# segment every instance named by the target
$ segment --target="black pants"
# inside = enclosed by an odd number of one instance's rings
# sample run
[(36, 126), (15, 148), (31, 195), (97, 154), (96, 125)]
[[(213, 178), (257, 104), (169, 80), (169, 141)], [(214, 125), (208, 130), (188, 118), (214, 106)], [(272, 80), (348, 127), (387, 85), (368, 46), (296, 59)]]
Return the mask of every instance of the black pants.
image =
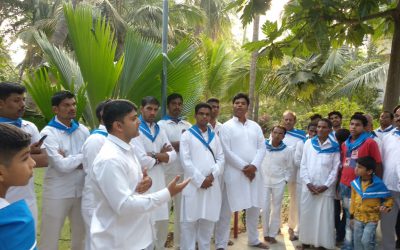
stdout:
[(341, 201), (336, 199), (334, 200), (335, 216), (335, 221), (336, 237), (336, 241), (340, 242), (344, 240), (345, 236), (346, 217), (345, 216), (344, 211), (342, 211)]

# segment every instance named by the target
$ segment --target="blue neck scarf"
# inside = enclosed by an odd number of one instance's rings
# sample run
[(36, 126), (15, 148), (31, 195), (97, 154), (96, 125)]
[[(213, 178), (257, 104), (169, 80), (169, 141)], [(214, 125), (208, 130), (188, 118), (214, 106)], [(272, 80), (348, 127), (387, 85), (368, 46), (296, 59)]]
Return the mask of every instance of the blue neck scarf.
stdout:
[(272, 140), (267, 140), (265, 141), (266, 149), (270, 152), (272, 152), (281, 151), (285, 149), (287, 147), (286, 145), (282, 140), (278, 147), (276, 147), (272, 146)]
[(32, 215), (29, 208), (24, 200), (20, 200), (0, 209), (0, 249), (36, 249), (36, 243), (35, 223)]
[(381, 133), (386, 133), (391, 131), (394, 127), (395, 126), (391, 125), (390, 126), (383, 130), (382, 130), (380, 127), (377, 131)]
[(339, 152), (339, 144), (332, 139), (329, 135), (327, 139), (331, 142), (331, 147), (325, 149), (321, 149), (320, 145), (319, 144), (318, 136), (314, 136), (311, 140), (311, 143), (313, 147), (318, 153), (318, 154), (323, 153), (335, 153)]
[(189, 132), (193, 134), (202, 144), (208, 148), (209, 148), (209, 145), (213, 139), (215, 135), (215, 134), (207, 125), (208, 141), (205, 141), (204, 136), (203, 138), (202, 133), (197, 125), (193, 125), (189, 130)]
[(348, 139), (345, 142), (345, 144), (347, 148), (346, 157), (350, 157), (353, 150), (355, 150), (359, 148), (370, 136), (367, 132), (363, 132), (354, 142), (351, 142), (351, 140), (352, 136), (350, 135)]
[(306, 141), (306, 132), (302, 130), (297, 129), (293, 129), (288, 131), (285, 133), (300, 139), (304, 141), (305, 139)]
[(396, 135), (400, 136), (400, 130), (396, 128), (394, 132)]
[(179, 123), (182, 119), (181, 117), (175, 118), (168, 115), (164, 115), (166, 116), (162, 117), (162, 120), (170, 120), (176, 123)]
[(22, 127), (22, 120), (21, 118), (15, 119), (10, 119), (2, 117), (0, 117), (0, 123), (4, 123), (9, 124), (16, 126), (20, 128)]
[(108, 136), (108, 132), (105, 131), (101, 129), (95, 129), (91, 131), (91, 134), (98, 134), (102, 135), (106, 137)]
[(355, 190), (362, 198), (363, 199), (375, 198), (379, 198), (383, 199), (388, 198), (392, 196), (390, 192), (380, 178), (374, 175), (373, 176), (370, 184), (363, 193), (362, 188), (362, 186), (361, 181), (362, 183), (361, 177), (357, 177), (356, 179), (351, 182), (351, 185)]
[(141, 122), (139, 128), (139, 129), (150, 141), (154, 142), (156, 139), (160, 131), (160, 128), (158, 124), (156, 122), (155, 125), (155, 135), (153, 136), (150, 129), (147, 124), (144, 120), (142, 116), (139, 116), (139, 118)]
[(56, 120), (54, 116), (51, 121), (48, 124), (48, 126), (50, 126), (60, 130), (64, 131), (69, 135), (71, 134), (78, 129), (79, 125), (79, 123), (74, 120), (71, 120), (71, 127), (68, 127), (61, 123), (57, 121)]
[(373, 139), (377, 137), (376, 133), (373, 131), (369, 132), (368, 131), (369, 137)]

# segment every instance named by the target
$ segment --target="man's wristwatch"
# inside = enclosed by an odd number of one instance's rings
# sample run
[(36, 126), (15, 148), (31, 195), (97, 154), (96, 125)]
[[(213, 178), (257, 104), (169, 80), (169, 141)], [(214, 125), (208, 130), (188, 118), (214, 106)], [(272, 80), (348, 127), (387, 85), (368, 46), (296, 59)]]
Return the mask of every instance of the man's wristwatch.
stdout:
[(155, 161), (155, 165), (159, 164), (159, 160), (158, 160), (155, 152), (151, 152), (151, 156), (154, 160), (155, 158), (156, 163)]

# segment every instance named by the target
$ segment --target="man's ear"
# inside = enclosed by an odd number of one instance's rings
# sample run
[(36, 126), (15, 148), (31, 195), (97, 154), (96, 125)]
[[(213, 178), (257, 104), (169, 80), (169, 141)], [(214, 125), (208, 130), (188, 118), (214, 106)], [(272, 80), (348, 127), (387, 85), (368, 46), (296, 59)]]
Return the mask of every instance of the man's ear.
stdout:
[(53, 113), (57, 115), (58, 113), (58, 107), (56, 106), (52, 106), (52, 109)]

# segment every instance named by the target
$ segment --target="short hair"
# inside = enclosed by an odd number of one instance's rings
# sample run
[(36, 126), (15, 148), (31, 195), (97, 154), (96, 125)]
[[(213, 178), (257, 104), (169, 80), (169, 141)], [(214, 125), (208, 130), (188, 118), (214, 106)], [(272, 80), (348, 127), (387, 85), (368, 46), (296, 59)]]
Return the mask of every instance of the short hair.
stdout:
[(202, 103), (198, 103), (195, 107), (195, 115), (198, 113), (199, 109), (204, 108), (208, 108), (210, 111), (211, 113), (212, 108), (208, 103), (200, 102)]
[(400, 104), (398, 105), (394, 108), (393, 114), (394, 113), (396, 113), (399, 108), (400, 110)]
[(75, 95), (69, 91), (65, 90), (64, 90), (62, 91), (61, 91), (54, 93), (51, 99), (51, 105), (54, 106), (58, 106), (63, 100), (68, 99), (75, 98)]
[(322, 118), (317, 122), (322, 122), (320, 121), (327, 123), (328, 126), (331, 130), (333, 125), (332, 122), (327, 118)]
[(26, 92), (26, 88), (23, 86), (19, 84), (10, 82), (1, 82), (0, 85), (0, 99), (5, 100), (12, 94), (16, 93), (17, 94), (23, 94)]
[(31, 142), (31, 135), (27, 133), (15, 126), (10, 124), (0, 123), (0, 164), (7, 166), (10, 164), (14, 156), (20, 151), (25, 148), (29, 146)]
[(361, 157), (357, 159), (356, 158), (356, 162), (360, 165), (364, 167), (368, 170), (372, 170), (374, 173), (376, 168), (376, 163), (375, 159), (370, 156), (364, 156), (366, 157)]
[(391, 120), (395, 119), (394, 118), (394, 114), (391, 112), (386, 110), (381, 112), (384, 113), (389, 114)]
[(284, 110), (283, 116), (288, 115), (286, 114), (290, 114), (295, 118), (293, 119), (297, 120), (297, 116), (296, 113), (290, 110), (286, 110), (285, 112)]
[(169, 95), (168, 94), (167, 101), (167, 105), (168, 105), (174, 100), (179, 98), (183, 103), (183, 98), (181, 94), (177, 93), (173, 93)]
[(216, 103), (220, 103), (219, 99), (215, 98), (210, 98), (205, 102), (208, 103), (214, 103), (212, 102)]
[(336, 116), (340, 117), (341, 120), (343, 118), (342, 114), (338, 111), (332, 111), (328, 113), (328, 118), (329, 118), (334, 115), (338, 115)]
[(102, 116), (104, 124), (108, 132), (111, 132), (112, 130), (113, 123), (116, 121), (122, 121), (126, 115), (133, 111), (137, 111), (137, 106), (136, 108), (135, 104), (128, 100), (122, 99), (116, 99), (118, 100), (113, 100), (105, 104), (104, 108), (103, 109), (103, 116)]
[(364, 115), (359, 113), (358, 111), (357, 113), (355, 113), (352, 117), (351, 115), (350, 121), (353, 120), (357, 120), (361, 121), (364, 127), (368, 125), (368, 121), (366, 117)]
[(313, 126), (316, 127), (317, 127), (317, 123), (313, 122), (310, 122), (307, 126), (307, 130), (311, 129), (309, 128)]
[(275, 128), (278, 128), (283, 130), (285, 135), (287, 131), (285, 127), (281, 125), (276, 125), (272, 127), (271, 132), (272, 133)]
[(322, 116), (319, 114), (317, 113), (312, 115), (308, 118), (311, 120), (320, 119), (322, 119)]
[(151, 104), (155, 105), (160, 106), (160, 103), (155, 97), (151, 96), (148, 96), (144, 97), (141, 101), (141, 106), (143, 107), (149, 104)]
[(355, 112), (354, 113), (354, 114), (363, 115), (365, 115), (365, 113), (361, 111), (357, 111)]
[(340, 129), (338, 129), (335, 134), (336, 139), (339, 143), (340, 144), (341, 144), (348, 139), (350, 135), (350, 131), (348, 129), (342, 128)]
[(110, 102), (112, 100), (110, 99), (103, 101), (98, 104), (95, 111), (96, 112), (96, 116), (99, 122), (101, 122), (102, 118), (101, 114), (106, 103)]
[(250, 102), (250, 100), (247, 94), (243, 93), (238, 93), (233, 97), (232, 102), (232, 104), (234, 104), (236, 100), (240, 99), (242, 98), (246, 100), (248, 106)]

